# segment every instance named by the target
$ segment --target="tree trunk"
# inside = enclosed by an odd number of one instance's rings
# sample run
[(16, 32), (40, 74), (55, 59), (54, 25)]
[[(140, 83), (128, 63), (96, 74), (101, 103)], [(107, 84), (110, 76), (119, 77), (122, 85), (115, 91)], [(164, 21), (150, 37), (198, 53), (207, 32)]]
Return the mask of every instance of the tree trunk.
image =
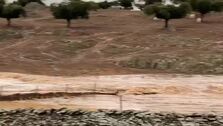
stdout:
[(169, 26), (169, 20), (167, 18), (165, 21), (165, 28), (167, 29)]
[(9, 18), (7, 18), (7, 26), (10, 27), (11, 25), (11, 19)]
[(67, 19), (67, 28), (70, 28), (71, 26), (71, 20), (69, 19)]

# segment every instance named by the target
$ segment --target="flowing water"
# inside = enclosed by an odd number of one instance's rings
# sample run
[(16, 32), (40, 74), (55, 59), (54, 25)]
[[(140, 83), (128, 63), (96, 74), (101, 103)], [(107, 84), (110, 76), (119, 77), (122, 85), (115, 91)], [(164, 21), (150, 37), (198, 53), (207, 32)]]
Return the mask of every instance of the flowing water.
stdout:
[[(0, 107), (5, 109), (20, 108), (58, 108), (62, 107), (90, 109), (118, 109), (127, 110), (131, 109), (138, 110), (148, 110), (157, 112), (162, 111), (184, 113), (190, 113), (199, 112), (203, 113), (210, 112), (223, 113), (223, 76), (189, 75), (159, 74), (126, 75), (93, 76), (79, 77), (55, 77), (49, 76), (29, 75), (6, 73), (0, 73), (0, 93), (3, 95), (9, 95), (19, 93), (23, 94), (36, 92), (40, 93), (57, 92), (80, 92), (93, 91), (102, 92), (106, 93), (102, 95), (94, 94), (84, 94), (75, 96), (39, 99), (16, 101), (0, 101)], [(116, 95), (110, 95), (109, 92), (117, 92)]]
[[(53, 3), (59, 3), (67, 1), (68, 0), (42, 0), (44, 4), (49, 6), (50, 5)], [(101, 2), (105, 0), (83, 0), (86, 1), (88, 1)], [(5, 0), (8, 2), (12, 2), (17, 0)], [(114, 1), (112, 0), (107, 0), (110, 1)]]

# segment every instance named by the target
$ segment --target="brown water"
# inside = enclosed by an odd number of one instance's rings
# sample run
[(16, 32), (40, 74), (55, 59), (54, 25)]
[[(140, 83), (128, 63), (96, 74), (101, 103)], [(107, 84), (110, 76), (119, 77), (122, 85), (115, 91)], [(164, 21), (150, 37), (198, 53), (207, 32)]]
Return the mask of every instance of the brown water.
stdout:
[(146, 110), (158, 112), (161, 111), (183, 113), (192, 113), (196, 112), (203, 113), (212, 112), (219, 113), (223, 113), (223, 76), (184, 75), (174, 75), (164, 74), (154, 75), (150, 74), (144, 75), (122, 75), (100, 76), (78, 77), (53, 77), (45, 76), (29, 75), (6, 73), (0, 73), (0, 80), (1, 94), (6, 95), (18, 93), (29, 93), (36, 92), (37, 88), (39, 93), (52, 92), (71, 92), (94, 91), (94, 90), (104, 92), (119, 92), (118, 95), (83, 95), (70, 97), (66, 97), (42, 99), (18, 101), (6, 102), (0, 102), (0, 108), (10, 109), (15, 108), (58, 108), (62, 107), (90, 109), (118, 109), (127, 110), (131, 109), (138, 110)]

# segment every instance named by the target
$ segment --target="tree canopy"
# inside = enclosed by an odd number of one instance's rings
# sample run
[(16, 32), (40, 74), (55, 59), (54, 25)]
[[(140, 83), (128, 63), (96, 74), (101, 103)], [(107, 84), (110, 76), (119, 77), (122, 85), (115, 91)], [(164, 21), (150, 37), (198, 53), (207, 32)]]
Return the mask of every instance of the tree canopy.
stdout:
[(144, 12), (146, 15), (150, 15), (154, 14), (157, 18), (164, 19), (165, 21), (165, 28), (168, 28), (168, 24), (169, 20), (173, 19), (177, 19), (184, 18), (187, 14), (188, 13), (189, 13), (191, 9), (190, 10), (190, 5), (187, 3), (181, 3), (179, 7), (172, 5), (167, 5), (167, 6), (159, 4), (155, 5), (150, 5), (145, 7)]
[(190, 4), (192, 5), (194, 11), (199, 12), (201, 16), (201, 20), (203, 23), (204, 17), (204, 16), (212, 11), (219, 12), (223, 11), (223, 1), (221, 0), (190, 0)]
[(100, 8), (102, 9), (106, 9), (112, 6), (111, 5), (108, 1), (104, 1), (99, 3), (98, 3)]
[(196, 9), (196, 10), (202, 14), (204, 14), (209, 13), (212, 9), (212, 4), (211, 6), (212, 2), (209, 0), (200, 0), (197, 2)]
[(51, 8), (52, 13), (56, 19), (65, 19), (67, 22), (67, 27), (70, 27), (71, 20), (76, 19), (84, 19), (88, 18), (89, 12), (88, 14), (89, 7), (88, 9), (88, 4), (86, 2), (78, 1), (71, 1), (73, 2), (66, 3), (62, 3), (58, 5), (52, 5)]
[(5, 0), (0, 0), (0, 5), (4, 5), (5, 4)]
[(0, 0), (0, 13), (1, 15), (5, 2), (4, 0)]
[(126, 9), (132, 7), (132, 4), (133, 0), (119, 0), (121, 6), (125, 8)]
[(11, 19), (14, 18), (19, 18), (21, 14), (25, 13), (24, 12), (23, 7), (19, 5), (13, 4), (7, 4), (9, 5), (4, 5), (2, 11), (0, 15), (1, 17), (7, 19), (8, 23), (8, 26), (12, 25), (11, 24)]
[(216, 12), (222, 12), (223, 10), (223, 1), (218, 0), (218, 1), (213, 2), (212, 5), (212, 10)]

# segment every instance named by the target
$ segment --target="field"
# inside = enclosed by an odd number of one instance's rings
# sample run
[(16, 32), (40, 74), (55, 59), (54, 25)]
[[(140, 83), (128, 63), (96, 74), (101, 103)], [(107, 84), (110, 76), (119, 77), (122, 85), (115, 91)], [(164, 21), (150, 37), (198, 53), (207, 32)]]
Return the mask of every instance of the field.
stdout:
[(198, 74), (223, 74), (223, 55), (222, 51), (223, 45), (223, 17), (222, 13), (207, 15), (205, 23), (196, 23), (194, 19), (187, 18), (180, 20), (171, 20), (171, 30), (164, 30), (162, 21), (155, 21), (150, 17), (145, 16), (142, 12), (134, 12), (122, 10), (114, 10), (110, 9), (91, 12), (90, 20), (73, 20), (71, 29), (67, 29), (65, 20), (55, 20), (50, 14), (50, 12), (44, 12), (42, 18), (22, 18), (13, 20), (13, 26), (9, 28), (5, 26), (5, 22), (2, 18), (0, 21), (0, 72), (11, 72), (31, 74), (59, 76), (96, 75), (131, 74), (144, 73), (175, 73)]

